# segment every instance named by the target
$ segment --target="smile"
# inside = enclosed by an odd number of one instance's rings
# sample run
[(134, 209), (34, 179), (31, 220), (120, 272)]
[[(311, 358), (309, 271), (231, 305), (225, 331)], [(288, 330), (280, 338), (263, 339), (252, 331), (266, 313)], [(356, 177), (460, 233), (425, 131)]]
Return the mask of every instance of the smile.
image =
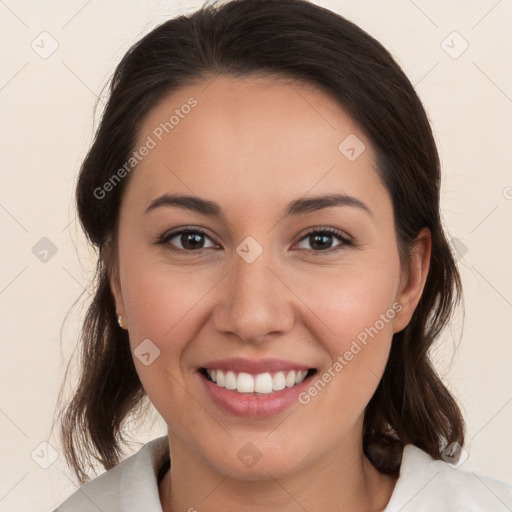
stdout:
[(226, 371), (218, 369), (211, 369), (201, 368), (201, 371), (209, 381), (213, 382), (219, 387), (245, 394), (270, 394), (299, 384), (316, 371), (315, 369), (269, 372), (254, 374), (244, 372)]

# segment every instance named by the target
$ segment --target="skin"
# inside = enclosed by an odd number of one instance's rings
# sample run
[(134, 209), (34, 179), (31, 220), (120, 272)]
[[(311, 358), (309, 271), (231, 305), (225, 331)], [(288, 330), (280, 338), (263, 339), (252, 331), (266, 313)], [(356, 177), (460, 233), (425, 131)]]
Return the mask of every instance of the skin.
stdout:
[[(199, 104), (145, 157), (129, 177), (121, 205), (118, 242), (119, 256), (110, 281), (117, 309), (129, 334), (132, 351), (148, 337), (161, 353), (148, 367), (134, 357), (135, 366), (148, 396), (167, 424), (172, 465), (158, 488), (164, 512), (188, 510), (193, 507), (200, 511), (379, 511), (386, 507), (397, 479), (378, 472), (362, 452), (363, 411), (375, 391), (386, 364), (393, 334), (407, 326), (422, 293), (429, 266), (431, 242), (427, 228), (421, 231), (407, 272), (400, 264), (390, 195), (376, 174), (374, 152), (369, 139), (340, 106), (324, 93), (304, 84), (286, 83), (274, 77), (216, 77), (171, 93), (149, 112), (140, 131), (139, 144), (192, 96)], [(320, 377), (360, 334), (399, 302), (401, 309), (308, 405), (297, 403), (280, 414), (264, 419), (239, 418), (219, 409), (207, 396), (196, 370), (201, 363), (232, 356), (259, 359), (269, 357), (283, 358), (318, 368)], [(295, 216), (281, 217), (286, 205), (294, 199), (341, 192), (363, 201), (372, 212), (352, 206), (337, 206)], [(217, 219), (176, 207), (162, 207), (144, 214), (151, 201), (165, 193), (185, 193), (218, 202), (225, 219)], [(191, 225), (208, 233), (196, 249), (185, 250), (182, 236), (159, 246), (151, 243), (174, 229)], [(310, 228), (336, 228), (355, 242), (348, 246), (335, 236), (318, 250), (306, 231)], [(349, 134), (355, 134), (367, 147), (355, 161), (349, 161), (337, 148)], [(254, 238), (264, 251), (253, 263), (247, 263), (235, 250), (248, 235)], [(236, 453), (250, 441), (262, 455), (253, 467), (244, 466)]]

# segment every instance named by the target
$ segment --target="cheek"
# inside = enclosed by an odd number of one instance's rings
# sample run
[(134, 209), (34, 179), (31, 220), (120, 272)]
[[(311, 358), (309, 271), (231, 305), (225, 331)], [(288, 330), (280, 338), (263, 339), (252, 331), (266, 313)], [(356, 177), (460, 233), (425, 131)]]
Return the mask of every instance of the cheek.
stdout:
[(331, 311), (332, 316), (337, 319), (334, 331), (340, 334), (340, 339), (345, 346), (347, 341), (357, 339), (364, 343), (366, 336), (370, 331), (374, 336), (381, 335), (385, 337), (392, 334), (392, 321), (394, 316), (392, 288), (388, 287), (385, 282), (381, 283), (375, 281), (363, 283), (360, 279), (355, 282), (345, 283), (345, 287), (334, 301), (331, 307), (336, 309), (338, 313)]
[(199, 311), (201, 299), (208, 293), (210, 280), (200, 276), (200, 272), (192, 272), (186, 269), (171, 269), (165, 264), (142, 264), (137, 267), (126, 267), (125, 281), (122, 285), (127, 315), (130, 320), (130, 333), (135, 340), (147, 338), (154, 339), (156, 344), (161, 344), (163, 340), (186, 339), (186, 333), (193, 329), (195, 313)]
[(375, 391), (387, 362), (393, 334), (393, 321), (402, 307), (395, 301), (398, 271), (391, 266), (389, 272), (361, 270), (352, 269), (339, 272), (331, 278), (319, 282), (317, 287), (309, 292), (308, 303), (311, 309), (309, 326), (315, 325), (318, 337), (330, 357), (330, 362), (318, 372), (317, 379), (322, 381), (308, 391), (302, 402), (314, 401), (313, 397), (322, 394), (322, 407), (326, 406), (338, 419), (340, 424), (348, 418), (355, 418), (361, 413)]
[(315, 279), (315, 286), (311, 287), (311, 276), (302, 278), (303, 282), (302, 295), (312, 313), (312, 318), (317, 317), (316, 324), (322, 323), (329, 329), (323, 328), (323, 339), (328, 340), (333, 350), (337, 347), (341, 350), (345, 348), (347, 343), (358, 337), (364, 338), (364, 333), (376, 325), (377, 329), (387, 335), (392, 334), (393, 320), (396, 315), (397, 306), (394, 307), (399, 272), (393, 267), (389, 267), (387, 272), (372, 270), (372, 265), (363, 267), (341, 268), (322, 278)]
[[(123, 285), (123, 292), (127, 314), (129, 321), (129, 338), (134, 361), (138, 375), (149, 399), (170, 426), (177, 421), (171, 413), (179, 412), (177, 418), (186, 410), (189, 415), (196, 406), (187, 392), (187, 373), (190, 369), (183, 366), (185, 362), (190, 340), (194, 339), (202, 324), (200, 316), (202, 299), (211, 287), (206, 280), (189, 271), (171, 270), (160, 264), (145, 264), (130, 270), (128, 266)], [(205, 412), (199, 408), (196, 412), (199, 416)]]

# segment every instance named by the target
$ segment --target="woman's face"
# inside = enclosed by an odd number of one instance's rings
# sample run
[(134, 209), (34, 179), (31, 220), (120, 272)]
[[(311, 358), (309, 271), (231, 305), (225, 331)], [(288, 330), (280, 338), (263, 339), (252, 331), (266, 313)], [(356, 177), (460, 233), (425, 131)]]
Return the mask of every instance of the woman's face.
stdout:
[[(135, 151), (140, 161), (129, 177), (120, 212), (118, 273), (112, 280), (117, 309), (128, 332), (137, 372), (150, 399), (168, 425), (173, 462), (181, 455), (222, 473), (247, 479), (276, 477), (346, 453), (360, 454), (363, 413), (385, 369), (393, 333), (406, 327), (419, 298), (426, 274), (420, 265), (407, 276), (401, 272), (390, 196), (376, 174), (374, 151), (367, 137), (331, 98), (303, 85), (288, 85), (273, 78), (236, 78), (221, 76), (170, 94), (146, 116)], [(317, 370), (297, 385), (290, 373), (294, 370)], [(218, 383), (208, 380), (203, 369), (223, 370), (224, 388), (218, 371), (213, 374)], [(197, 198), (172, 203), (165, 195)], [(428, 242), (419, 262), (429, 257)]]

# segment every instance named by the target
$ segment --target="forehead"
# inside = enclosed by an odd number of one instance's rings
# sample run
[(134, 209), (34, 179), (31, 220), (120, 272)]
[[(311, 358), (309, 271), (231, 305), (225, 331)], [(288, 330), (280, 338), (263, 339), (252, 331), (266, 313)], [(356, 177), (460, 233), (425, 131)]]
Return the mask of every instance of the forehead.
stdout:
[[(137, 188), (139, 200), (148, 202), (157, 195), (175, 189), (207, 197), (214, 191), (217, 198), (225, 196), (226, 200), (249, 195), (256, 201), (265, 197), (267, 202), (274, 196), (277, 200), (284, 194), (291, 197), (302, 196), (309, 192), (367, 194), (378, 185), (373, 149), (367, 137), (336, 101), (312, 86), (270, 77), (244, 77), (219, 76), (182, 88), (164, 97), (147, 115), (140, 130), (138, 148), (151, 140), (152, 148), (138, 165), (132, 177), (133, 186)], [(356, 159), (346, 157), (347, 139), (359, 154)]]

